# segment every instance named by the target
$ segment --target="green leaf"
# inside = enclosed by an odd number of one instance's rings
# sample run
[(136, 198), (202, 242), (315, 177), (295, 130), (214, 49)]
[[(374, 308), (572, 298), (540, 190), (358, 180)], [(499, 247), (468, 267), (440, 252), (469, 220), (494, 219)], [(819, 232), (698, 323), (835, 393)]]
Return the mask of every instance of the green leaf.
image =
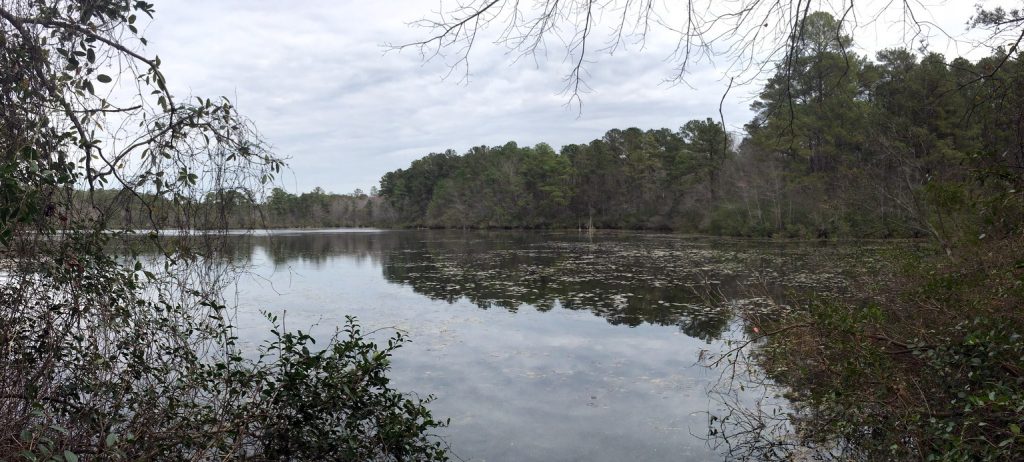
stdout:
[(78, 456), (74, 453), (66, 449), (63, 453), (64, 459), (68, 462), (78, 462)]
[(109, 83), (113, 80), (110, 76), (103, 74), (98, 74), (97, 76), (97, 80), (102, 83)]

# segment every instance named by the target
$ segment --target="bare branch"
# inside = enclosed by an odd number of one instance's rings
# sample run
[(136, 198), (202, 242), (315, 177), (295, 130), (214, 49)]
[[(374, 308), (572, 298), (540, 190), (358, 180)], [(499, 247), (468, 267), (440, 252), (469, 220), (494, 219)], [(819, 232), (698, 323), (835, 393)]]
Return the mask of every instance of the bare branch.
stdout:
[[(652, 0), (540, 0), (528, 3), (517, 0), (465, 0), (458, 2), (442, 0), (434, 17), (424, 17), (410, 24), (427, 32), (424, 39), (397, 45), (386, 45), (391, 50), (417, 49), (426, 60), (443, 57), (446, 51), (454, 52), (450, 67), (464, 67), (468, 76), (468, 60), (480, 38), (502, 47), (517, 60), (531, 56), (538, 65), (547, 51), (547, 38), (561, 40), (567, 53), (564, 90), (571, 102), (579, 102), (588, 68), (598, 62), (597, 55), (618, 53), (630, 44), (639, 44), (643, 51), (653, 38), (676, 37), (675, 47), (666, 58), (676, 64), (666, 81), (682, 84), (696, 63), (710, 62), (723, 69), (723, 79), (740, 86), (761, 79), (765, 73), (781, 69), (784, 73), (793, 71), (792, 57), (800, 46), (804, 19), (816, 10), (830, 10), (848, 33), (883, 20), (901, 28), (903, 45), (927, 38), (934, 31), (950, 39), (955, 38), (927, 19), (927, 6), (917, 0), (891, 0), (868, 10), (869, 20), (861, 23), (853, 0), (834, 4), (812, 0), (742, 0), (726, 2), (695, 0), (656, 2)], [(987, 26), (1020, 27), (1024, 20), (1003, 11), (1002, 16), (978, 15)], [(596, 41), (604, 43), (596, 48), (587, 42)]]

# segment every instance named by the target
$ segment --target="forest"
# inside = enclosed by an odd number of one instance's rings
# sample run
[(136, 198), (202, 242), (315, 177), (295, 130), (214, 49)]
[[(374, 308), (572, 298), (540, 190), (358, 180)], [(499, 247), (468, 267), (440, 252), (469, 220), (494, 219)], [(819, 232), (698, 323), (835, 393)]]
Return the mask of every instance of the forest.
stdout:
[(97, 219), (102, 218), (107, 225), (117, 229), (180, 227), (187, 225), (200, 229), (215, 229), (223, 227), (234, 229), (278, 228), (369, 227), (390, 227), (396, 220), (394, 209), (373, 188), (370, 195), (359, 190), (346, 194), (330, 193), (318, 187), (309, 192), (293, 194), (275, 186), (263, 197), (258, 197), (251, 188), (215, 189), (198, 198), (169, 198), (145, 192), (136, 193), (126, 189), (99, 189), (92, 191), (75, 191), (73, 199), (83, 209), (92, 210), (91, 216)]
[[(1020, 172), (1024, 167), (1020, 129), (1024, 104), (1024, 69), (1020, 56), (1004, 50), (974, 61), (899, 48), (881, 51), (872, 58), (856, 55), (852, 37), (834, 34), (840, 25), (826, 12), (807, 16), (807, 46), (791, 61), (796, 70), (780, 68), (767, 82), (752, 106), (756, 116), (745, 125), (745, 134), (729, 133), (721, 121), (710, 117), (687, 121), (677, 129), (610, 129), (601, 139), (554, 148), (544, 142), (528, 148), (511, 141), (503, 146), (476, 146), (461, 154), (454, 150), (427, 154), (407, 167), (383, 174), (378, 191), (337, 194), (318, 188), (297, 195), (275, 187), (265, 198), (236, 190), (212, 191), (197, 205), (210, 204), (232, 227), (364, 227), (642, 229), (747, 237), (828, 238), (932, 238), (948, 246), (955, 240), (1005, 234), (1020, 220)], [(98, 201), (119, 212), (103, 214), (117, 226), (142, 224), (146, 198), (105, 190)], [(176, 220), (156, 209), (162, 223)]]
[[(243, 269), (216, 261), (235, 250), (219, 232), (234, 228), (368, 226), (372, 227), (642, 229), (734, 236), (819, 239), (916, 238), (921, 247), (896, 252), (848, 299), (815, 294), (774, 312), (738, 313), (732, 324), (746, 339), (716, 357), (698, 356), (706, 365), (758, 376), (785, 394), (793, 412), (769, 414), (756, 407), (709, 423), (709, 436), (728, 441), (730, 458), (745, 460), (1019, 460), (1024, 443), (1024, 171), (1024, 11), (979, 8), (970, 26), (989, 33), (988, 56), (967, 59), (900, 47), (861, 57), (840, 18), (810, 9), (811, 2), (766, 2), (787, 22), (770, 71), (742, 134), (729, 132), (720, 115), (683, 122), (679, 129), (615, 129), (584, 145), (520, 147), (517, 143), (430, 154), (382, 177), (378, 191), (333, 194), (319, 188), (298, 195), (273, 187), (286, 163), (229, 99), (172, 95), (160, 61), (141, 33), (156, 9), (144, 0), (0, 0), (0, 458), (16, 460), (449, 460), (448, 447), (435, 436), (449, 421), (430, 412), (431, 397), (395, 389), (389, 378), (392, 356), (407, 341), (400, 330), (370, 339), (353, 317), (337, 323), (334, 335), (318, 342), (309, 332), (286, 328), (284, 316), (265, 311), (267, 339), (253, 346), (240, 340), (225, 290)], [(472, 45), (478, 26), (504, 16), (482, 14), (507, 2), (466, 0), (449, 16), (425, 23), (442, 31), (418, 44)], [(532, 30), (544, 37), (563, 18), (583, 18), (582, 41), (591, 29), (591, 8), (612, 8), (611, 3), (534, 1), (556, 24)], [(456, 296), (393, 267), (384, 276), (437, 298)], [(488, 287), (475, 287), (457, 296), (484, 297)], [(579, 84), (583, 54), (567, 80)], [(148, 246), (145, 255), (125, 242)]]
[[(861, 57), (838, 19), (820, 11), (804, 17), (799, 36), (760, 91), (743, 134), (728, 133), (720, 116), (689, 121), (676, 130), (611, 129), (600, 139), (555, 150), (548, 145), (476, 147), (461, 155), (454, 151), (432, 153), (382, 177), (380, 193), (393, 206), (400, 225), (453, 228), (534, 227), (655, 229), (728, 236), (828, 239), (865, 238), (920, 238), (925, 250), (894, 252), (871, 279), (858, 285), (854, 300), (821, 296), (804, 298), (788, 312), (743, 316), (743, 327), (751, 338), (708, 364), (741, 374), (761, 370), (767, 387), (782, 386), (796, 409), (784, 416), (760, 409), (741, 409), (713, 425), (711, 433), (727, 441), (731, 456), (739, 460), (1019, 460), (1024, 441), (1024, 343), (1022, 339), (1024, 288), (1024, 59), (1018, 47), (1024, 38), (1015, 28), (1006, 47), (990, 46), (988, 56), (969, 59), (898, 47)], [(1024, 23), (1024, 11), (980, 8), (970, 25), (997, 34)], [(485, 11), (488, 5), (474, 4), (472, 12)]]
[[(1002, 51), (974, 61), (899, 48), (882, 51), (872, 58), (855, 54), (853, 38), (836, 34), (838, 22), (826, 12), (807, 17), (807, 44), (793, 59), (794, 71), (781, 68), (769, 79), (751, 108), (757, 113), (742, 135), (727, 132), (721, 121), (710, 118), (685, 122), (677, 129), (614, 129), (590, 143), (566, 145), (557, 151), (548, 145), (475, 147), (460, 155), (453, 150), (429, 154), (382, 177), (380, 193), (394, 207), (398, 223), (407, 226), (463, 228), (608, 228), (649, 229), (736, 236), (821, 238), (836, 237), (858, 238), (929, 237), (945, 242), (966, 237), (1007, 233), (1020, 218), (1020, 172), (1024, 165), (1020, 125), (1024, 111), (1024, 70), (1020, 55)], [(994, 208), (982, 214), (980, 207)]]

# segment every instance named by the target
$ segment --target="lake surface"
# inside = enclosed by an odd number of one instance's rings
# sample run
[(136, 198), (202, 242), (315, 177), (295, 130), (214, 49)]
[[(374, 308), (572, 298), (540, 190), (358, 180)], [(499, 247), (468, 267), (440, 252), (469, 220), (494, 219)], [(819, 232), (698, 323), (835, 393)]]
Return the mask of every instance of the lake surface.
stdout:
[(883, 245), (754, 242), (640, 233), (482, 232), (326, 230), (322, 231), (280, 231), (233, 237), (231, 259), (251, 268), (228, 296), (239, 304), (237, 324), (242, 342), (252, 345), (265, 338), (268, 325), (258, 314), (261, 309), (284, 315), (288, 329), (311, 329), (315, 335), (327, 336), (350, 315), (357, 316), (365, 331), (385, 329), (374, 336), (384, 340), (392, 329), (402, 329), (412, 341), (397, 352), (391, 374), (398, 389), (437, 396), (430, 406), (436, 417), (451, 418), (451, 425), (439, 433), (459, 458), (477, 461), (662, 461), (723, 459), (713, 441), (707, 441), (708, 416), (723, 411), (721, 402), (708, 395), (723, 372), (697, 364), (702, 354), (724, 350), (727, 341), (746, 338), (751, 327), (736, 314), (771, 310), (772, 299), (786, 304), (796, 293), (844, 294), (859, 277), (876, 272)]

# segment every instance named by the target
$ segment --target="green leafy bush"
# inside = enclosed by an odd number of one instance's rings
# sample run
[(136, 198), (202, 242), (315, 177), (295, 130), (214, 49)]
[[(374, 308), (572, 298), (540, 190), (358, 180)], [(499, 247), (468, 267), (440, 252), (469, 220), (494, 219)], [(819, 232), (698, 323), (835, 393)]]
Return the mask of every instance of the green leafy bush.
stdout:
[[(61, 461), (92, 460), (445, 460), (447, 451), (429, 433), (444, 424), (432, 418), (425, 402), (392, 389), (387, 378), (389, 357), (403, 342), (398, 335), (381, 347), (362, 335), (354, 320), (318, 350), (307, 334), (273, 330), (274, 339), (253, 352), (236, 345), (231, 311), (221, 303), (223, 290), (240, 272), (222, 258), (225, 250), (220, 234), (195, 231), (226, 229), (233, 206), (254, 202), (283, 168), (283, 161), (267, 148), (253, 126), (227, 99), (175, 99), (168, 90), (159, 59), (146, 57), (138, 20), (154, 15), (153, 5), (143, 1), (0, 1), (0, 459)], [(158, 248), (157, 258), (141, 259), (120, 242), (134, 231), (114, 226), (142, 226), (147, 244)], [(129, 82), (115, 91), (106, 86)], [(173, 240), (160, 231), (172, 228)]]

